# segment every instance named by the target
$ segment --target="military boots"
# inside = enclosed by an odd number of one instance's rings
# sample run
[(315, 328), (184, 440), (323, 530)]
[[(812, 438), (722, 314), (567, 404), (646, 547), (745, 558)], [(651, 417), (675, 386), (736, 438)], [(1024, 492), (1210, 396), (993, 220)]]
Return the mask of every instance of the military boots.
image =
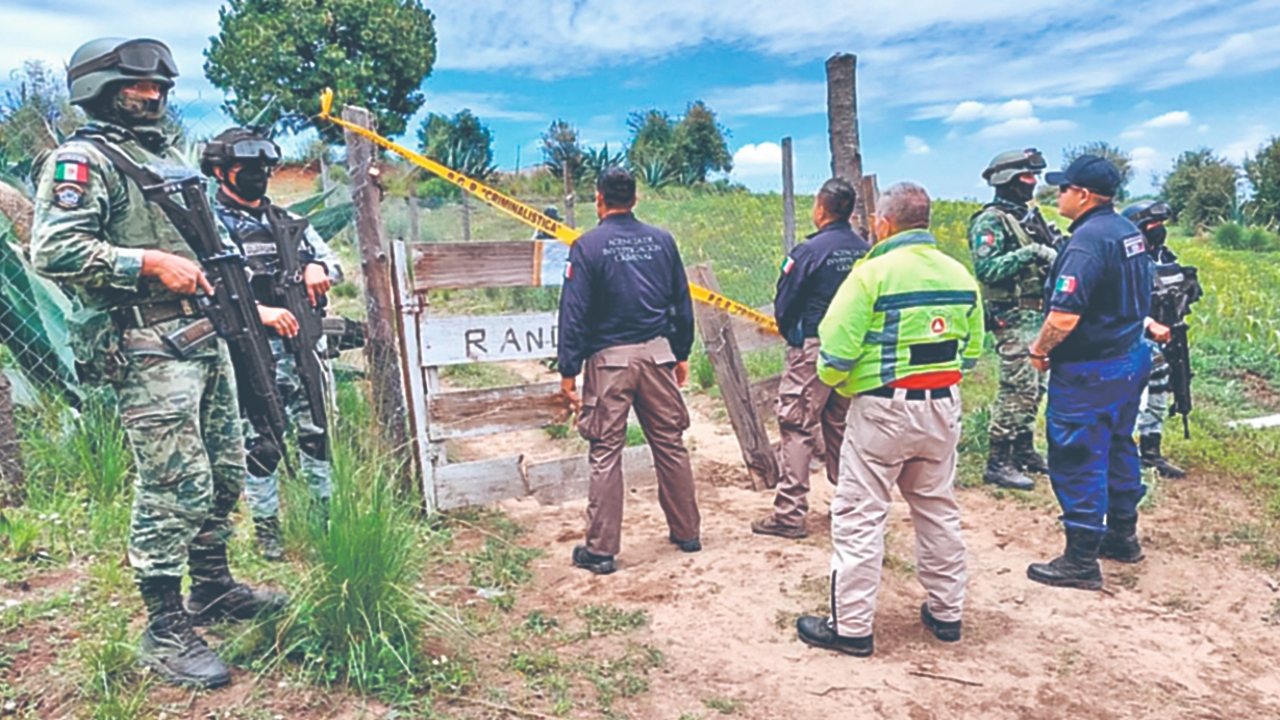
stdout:
[(1099, 552), (1099, 557), (1126, 563), (1136, 563), (1142, 561), (1145, 556), (1136, 533), (1137, 516), (1129, 517), (1107, 517), (1107, 529), (1102, 539)]
[(281, 528), (278, 517), (274, 516), (253, 519), (257, 545), (264, 559), (271, 562), (280, 562), (285, 560)]
[(1104, 533), (1097, 530), (1068, 525), (1065, 529), (1066, 537), (1066, 547), (1062, 555), (1046, 563), (1033, 563), (1028, 567), (1027, 574), (1029, 579), (1047, 585), (1092, 590), (1100, 590), (1104, 584), (1098, 560), (1100, 545)]
[(186, 601), (186, 609), (191, 614), (193, 623), (198, 626), (209, 625), (223, 620), (236, 619), (243, 620), (252, 619), (262, 612), (282, 609), (290, 601), (286, 593), (272, 589), (255, 589), (234, 580), (228, 568), (225, 545), (212, 548), (194, 548), (190, 551), (192, 584), (191, 592)]
[(1173, 479), (1179, 479), (1185, 477), (1185, 471), (1172, 463), (1162, 455), (1161, 445), (1162, 441), (1162, 435), (1158, 433), (1140, 435), (1140, 443), (1141, 461), (1143, 466), (1153, 468), (1163, 477)]
[(1032, 433), (1019, 433), (1014, 443), (1013, 454), (1013, 464), (1028, 473), (1042, 474), (1047, 475), (1050, 467), (1044, 457), (1036, 450)]
[(990, 446), (990, 453), (986, 469), (983, 476), (984, 483), (991, 484), (1006, 488), (1027, 491), (1034, 488), (1034, 482), (1028, 477), (1014, 464), (1013, 455), (1013, 442), (992, 440)]
[(193, 629), (190, 617), (183, 607), (180, 587), (182, 579), (164, 577), (139, 580), (139, 587), (149, 614), (149, 623), (142, 637), (138, 653), (139, 663), (153, 670), (171, 684), (205, 689), (218, 687), (228, 684), (231, 678), (229, 670)]

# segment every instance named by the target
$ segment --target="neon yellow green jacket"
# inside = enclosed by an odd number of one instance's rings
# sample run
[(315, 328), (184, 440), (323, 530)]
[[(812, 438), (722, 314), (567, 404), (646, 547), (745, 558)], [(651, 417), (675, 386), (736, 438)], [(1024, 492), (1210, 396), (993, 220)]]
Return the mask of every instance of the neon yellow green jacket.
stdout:
[(845, 397), (862, 393), (916, 374), (971, 369), (981, 353), (984, 334), (983, 314), (979, 286), (966, 267), (943, 253), (927, 230), (909, 230), (879, 243), (851, 272), (834, 297), (819, 328), (820, 354), (817, 367), (819, 378)]

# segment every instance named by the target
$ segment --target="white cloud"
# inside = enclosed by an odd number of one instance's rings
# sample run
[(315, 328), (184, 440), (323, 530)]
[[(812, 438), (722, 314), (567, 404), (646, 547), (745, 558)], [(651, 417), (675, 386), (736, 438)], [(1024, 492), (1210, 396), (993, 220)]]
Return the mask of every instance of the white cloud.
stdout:
[(468, 109), (482, 121), (493, 120), (508, 120), (518, 122), (541, 122), (549, 119), (544, 113), (534, 111), (514, 109), (509, 106), (517, 103), (526, 107), (537, 107), (535, 102), (514, 99), (504, 93), (453, 92), (433, 93), (428, 88), (424, 108), (427, 112), (452, 115), (463, 109)]
[(1158, 151), (1151, 147), (1144, 146), (1135, 148), (1130, 153), (1132, 167), (1136, 170), (1144, 173), (1155, 169), (1160, 158)]
[(1243, 162), (1246, 157), (1254, 155), (1265, 142), (1275, 134), (1265, 125), (1255, 124), (1246, 129), (1243, 135), (1236, 141), (1229, 144), (1222, 148), (1222, 156), (1238, 164)]
[(1121, 133), (1121, 138), (1126, 139), (1138, 139), (1144, 137), (1146, 133), (1140, 129), (1131, 129)]
[(1186, 111), (1171, 111), (1151, 119), (1141, 124), (1142, 128), (1159, 129), (1191, 125), (1192, 121), (1192, 117), (1190, 113)]
[(1066, 120), (1055, 120), (1043, 121), (1035, 116), (1010, 119), (1004, 122), (986, 127), (977, 133), (976, 137), (987, 139), (1002, 139), (1054, 132), (1068, 131), (1077, 127), (1074, 122)]
[(1209, 132), (1211, 126), (1207, 124), (1201, 124), (1197, 129), (1198, 132), (1202, 134)]
[(734, 175), (752, 176), (771, 175), (779, 175), (781, 171), (782, 151), (779, 144), (771, 142), (764, 142), (757, 144), (748, 144), (739, 148), (733, 155)]
[(1213, 49), (1194, 53), (1187, 58), (1186, 65), (1197, 70), (1217, 71), (1222, 69), (1229, 63), (1235, 60), (1244, 58), (1253, 52), (1255, 43), (1253, 36), (1249, 33), (1238, 33), (1229, 37)]
[(1015, 99), (1002, 103), (987, 104), (975, 101), (967, 101), (959, 103), (943, 122), (952, 123), (963, 123), (984, 120), (996, 122), (1001, 122), (1014, 119), (1027, 118), (1034, 116), (1034, 107), (1031, 101), (1020, 99)]
[(712, 89), (704, 96), (708, 105), (718, 113), (727, 117), (757, 116), (794, 117), (826, 113), (826, 86), (824, 82), (803, 82), (782, 81), (774, 83)]
[(922, 138), (915, 136), (909, 135), (904, 137), (904, 146), (909, 154), (918, 155), (923, 155), (928, 154), (932, 151), (930, 147)]

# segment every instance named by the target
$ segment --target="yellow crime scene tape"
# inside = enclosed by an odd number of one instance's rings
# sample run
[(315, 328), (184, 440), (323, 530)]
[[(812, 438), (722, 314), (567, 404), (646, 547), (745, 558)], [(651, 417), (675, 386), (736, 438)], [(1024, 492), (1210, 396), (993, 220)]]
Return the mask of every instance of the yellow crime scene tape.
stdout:
[[(321, 96), (321, 107), (319, 117), (357, 134), (380, 146), (401, 156), (413, 163), (472, 194), (491, 206), (515, 219), (571, 245), (582, 235), (581, 231), (547, 216), (536, 209), (421, 154), (395, 143), (371, 130), (331, 115), (334, 95), (332, 90), (326, 89)], [(775, 319), (750, 307), (694, 283), (690, 283), (690, 293), (693, 299), (750, 321), (771, 332), (779, 333)]]

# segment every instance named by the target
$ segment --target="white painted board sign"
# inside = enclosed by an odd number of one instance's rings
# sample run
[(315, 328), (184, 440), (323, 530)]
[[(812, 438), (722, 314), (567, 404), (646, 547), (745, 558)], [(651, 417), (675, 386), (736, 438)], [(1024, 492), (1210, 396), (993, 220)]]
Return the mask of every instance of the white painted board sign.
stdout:
[(540, 359), (556, 357), (558, 341), (558, 313), (521, 314), (484, 316), (422, 316), (419, 331), (421, 351), (421, 363), (423, 367), (441, 366), (482, 362)]

